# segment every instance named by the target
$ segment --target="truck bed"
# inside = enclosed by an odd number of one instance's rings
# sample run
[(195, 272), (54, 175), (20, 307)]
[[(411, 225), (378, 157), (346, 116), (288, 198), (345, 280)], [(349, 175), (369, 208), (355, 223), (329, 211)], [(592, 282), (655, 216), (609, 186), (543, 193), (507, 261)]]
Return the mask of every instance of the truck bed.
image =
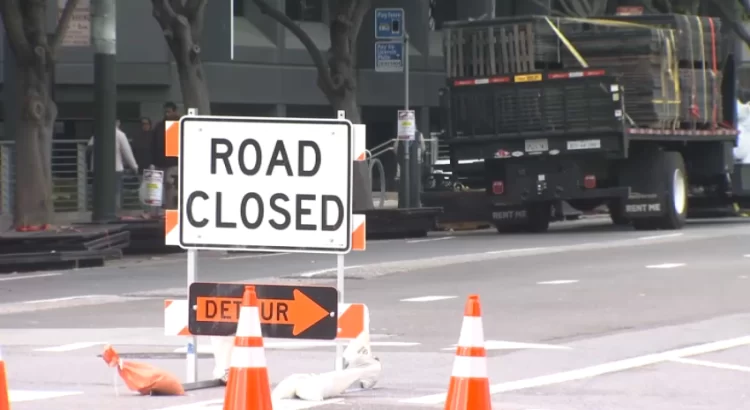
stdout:
[(731, 128), (703, 129), (690, 129), (684, 124), (663, 124), (663, 128), (645, 128), (631, 122), (624, 108), (623, 94), (615, 76), (610, 75), (603, 69), (592, 68), (583, 70), (561, 72), (553, 71), (527, 74), (476, 78), (456, 78), (449, 80), (448, 99), (449, 122), (445, 141), (456, 159), (517, 157), (533, 155), (556, 155), (597, 151), (613, 157), (626, 157), (629, 141), (735, 141), (738, 132)]

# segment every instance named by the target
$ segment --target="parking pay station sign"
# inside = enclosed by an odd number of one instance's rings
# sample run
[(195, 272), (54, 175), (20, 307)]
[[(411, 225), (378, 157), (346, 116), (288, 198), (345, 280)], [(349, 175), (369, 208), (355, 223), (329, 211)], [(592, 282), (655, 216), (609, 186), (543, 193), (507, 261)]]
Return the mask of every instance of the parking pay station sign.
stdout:
[(182, 248), (321, 253), (347, 253), (351, 250), (352, 198), (352, 124), (346, 119), (328, 120), (242, 117), (185, 116), (180, 121), (179, 187), (180, 205), (180, 244)]

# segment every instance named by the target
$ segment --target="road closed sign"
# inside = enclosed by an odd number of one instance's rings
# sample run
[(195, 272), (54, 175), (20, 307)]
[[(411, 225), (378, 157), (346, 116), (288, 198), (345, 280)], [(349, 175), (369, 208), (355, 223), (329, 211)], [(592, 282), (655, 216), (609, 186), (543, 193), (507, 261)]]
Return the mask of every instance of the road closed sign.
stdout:
[(179, 186), (180, 204), (180, 246), (189, 249), (214, 249), (332, 253), (347, 253), (351, 250), (352, 200), (352, 124), (345, 119), (328, 120), (242, 117), (186, 116), (180, 122)]

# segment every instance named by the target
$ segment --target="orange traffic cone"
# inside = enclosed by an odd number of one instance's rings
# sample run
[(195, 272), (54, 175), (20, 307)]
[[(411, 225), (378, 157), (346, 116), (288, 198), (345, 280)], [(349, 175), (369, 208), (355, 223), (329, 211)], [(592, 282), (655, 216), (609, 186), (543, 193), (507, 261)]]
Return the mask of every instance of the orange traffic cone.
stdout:
[(467, 301), (462, 325), (445, 406), (445, 410), (491, 410), (491, 403), (484, 337), (479, 295), (470, 295)]
[(3, 359), (1, 349), (0, 352), (0, 410), (10, 410), (10, 398), (8, 385), (7, 380), (7, 375)]
[(226, 390), (223, 410), (272, 410), (271, 390), (266, 363), (260, 320), (259, 304), (254, 286), (246, 286), (240, 310), (234, 346), (231, 355), (231, 361)]

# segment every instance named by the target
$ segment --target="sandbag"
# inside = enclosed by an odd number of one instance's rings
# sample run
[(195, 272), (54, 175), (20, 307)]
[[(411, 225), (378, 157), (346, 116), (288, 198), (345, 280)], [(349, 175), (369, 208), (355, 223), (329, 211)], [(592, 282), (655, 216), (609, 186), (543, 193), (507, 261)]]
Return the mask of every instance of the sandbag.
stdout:
[(104, 360), (109, 366), (117, 369), (119, 375), (129, 389), (137, 392), (143, 395), (184, 395), (185, 391), (179, 379), (171, 373), (146, 363), (123, 361), (112, 346), (106, 346), (102, 356)]

